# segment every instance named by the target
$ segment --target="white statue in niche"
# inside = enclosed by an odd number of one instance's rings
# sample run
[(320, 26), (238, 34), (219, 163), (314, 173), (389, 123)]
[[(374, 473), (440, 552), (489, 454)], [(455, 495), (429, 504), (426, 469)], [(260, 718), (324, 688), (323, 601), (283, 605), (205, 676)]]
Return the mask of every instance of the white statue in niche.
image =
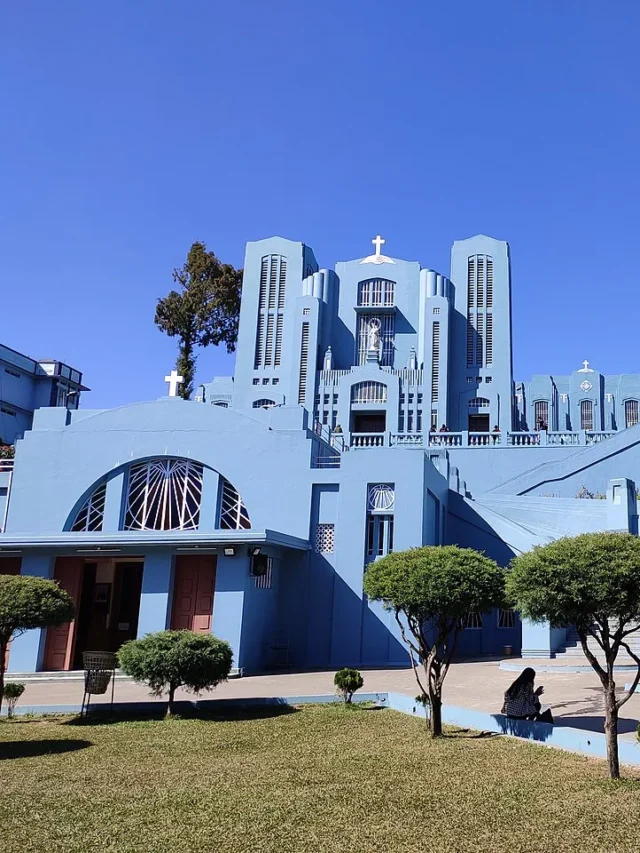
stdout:
[(380, 330), (381, 326), (380, 321), (376, 318), (372, 318), (369, 323), (368, 340), (368, 346), (369, 350), (379, 351), (380, 345)]

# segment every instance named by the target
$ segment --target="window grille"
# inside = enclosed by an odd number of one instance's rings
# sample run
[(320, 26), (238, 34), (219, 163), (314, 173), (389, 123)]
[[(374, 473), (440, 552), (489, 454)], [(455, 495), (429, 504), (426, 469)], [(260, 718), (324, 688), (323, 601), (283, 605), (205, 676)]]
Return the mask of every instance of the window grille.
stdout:
[(625, 403), (625, 424), (627, 428), (637, 425), (639, 422), (639, 400), (627, 400)]
[(254, 584), (256, 589), (268, 589), (272, 588), (272, 571), (273, 561), (271, 557), (267, 557), (266, 562), (266, 571), (262, 574), (254, 575)]
[(486, 260), (486, 292), (487, 298), (486, 302), (487, 308), (493, 308), (493, 259), (489, 256)]
[(368, 487), (368, 508), (372, 511), (389, 511), (394, 507), (395, 499), (395, 493), (393, 484), (384, 483), (382, 484), (374, 484)]
[(334, 524), (324, 523), (320, 523), (316, 525), (315, 545), (314, 549), (316, 553), (333, 553), (334, 551), (335, 528)]
[(492, 314), (487, 312), (485, 319), (485, 334), (486, 356), (486, 365), (491, 367), (493, 360), (493, 331)]
[(464, 630), (472, 629), (474, 630), (483, 628), (483, 618), (482, 613), (474, 612), (470, 612), (460, 620), (460, 625)]
[(498, 628), (516, 628), (516, 612), (512, 609), (498, 609)]
[(270, 383), (270, 382), (269, 378), (263, 378), (262, 381), (262, 385), (269, 385)]
[(475, 384), (477, 381), (477, 377), (467, 376), (466, 379), (467, 384)]
[(278, 385), (279, 383), (279, 379), (280, 378), (277, 377), (273, 378), (272, 383), (274, 385)]
[(278, 367), (281, 363), (282, 345), (283, 321), (283, 315), (278, 315), (276, 325), (276, 339), (275, 344), (274, 365)]
[(439, 399), (439, 373), (440, 351), (440, 327), (439, 322), (434, 322), (432, 328), (432, 360), (431, 403), (437, 403)]
[[(352, 403), (385, 403), (387, 400), (387, 385), (373, 381), (366, 381), (355, 384), (352, 388), (351, 397)], [(328, 397), (325, 402), (328, 403)]]
[(473, 318), (474, 316), (472, 312), (468, 312), (467, 321), (467, 367), (470, 367), (474, 365), (474, 337)]
[(188, 460), (158, 458), (130, 466), (129, 472), (124, 525), (125, 530), (181, 530), (198, 529), (202, 491), (203, 465)]
[[(283, 324), (283, 314), (285, 302), (287, 261), (284, 256), (276, 255), (271, 255), (262, 257), (260, 283), (258, 301), (258, 311), (254, 365), (254, 369), (264, 366), (276, 365), (280, 364), (281, 355)], [(274, 346), (274, 329), (275, 331), (275, 349)]]
[(440, 313), (440, 308), (438, 307), (434, 307), (433, 310), (433, 314), (435, 315), (439, 315)]
[(468, 308), (470, 309), (474, 307), (475, 287), (475, 257), (468, 257), (468, 270), (467, 293)]
[(584, 400), (580, 402), (581, 430), (593, 430), (594, 426), (593, 409), (593, 402), (590, 400)]
[(306, 307), (308, 308), (303, 308), (303, 312), (302, 312), (304, 316), (308, 316), (311, 313), (310, 308)]
[(302, 326), (300, 358), (299, 386), (298, 393), (298, 404), (304, 404), (306, 397), (306, 389), (308, 362), (309, 340), (309, 334), (310, 324), (303, 321)]
[(394, 333), (395, 319), (393, 314), (389, 314), (369, 315), (361, 314), (358, 321), (357, 354), (358, 365), (365, 365), (368, 350), (369, 338), (369, 324), (372, 319), (376, 319), (380, 322), (381, 356), (381, 366), (393, 366), (394, 340)]
[(273, 315), (269, 315), (267, 319), (266, 344), (265, 345), (264, 362), (265, 366), (270, 366), (272, 362), (273, 328), (274, 324), (274, 319)]
[(477, 273), (476, 278), (477, 308), (484, 308), (484, 256), (477, 256)]
[(245, 505), (235, 487), (228, 481), (224, 479), (222, 485), (219, 525), (221, 529), (239, 530), (240, 529), (251, 529), (250, 519)]
[(534, 415), (535, 429), (547, 429), (549, 422), (549, 405), (548, 401), (536, 401), (534, 405)]
[(268, 408), (275, 407), (276, 405), (275, 401), (264, 398), (256, 400), (251, 404), (254, 409), (263, 408)]
[(490, 376), (486, 376), (484, 380), (486, 384), (492, 383), (492, 377)]
[(475, 332), (476, 355), (475, 362), (476, 366), (482, 367), (483, 363), (483, 337), (482, 333), (484, 317), (484, 313), (477, 313), (476, 315), (474, 324)]
[(468, 405), (469, 409), (488, 407), (491, 405), (489, 399), (481, 397), (477, 397), (470, 400)]
[(86, 500), (78, 512), (71, 528), (72, 532), (93, 532), (102, 531), (106, 498), (106, 483), (103, 483), (95, 489), (91, 495)]
[(393, 542), (394, 516), (390, 514), (369, 514), (367, 522), (367, 536), (366, 553), (367, 557), (372, 558), (385, 555), (393, 551)]
[(394, 305), (395, 287), (395, 282), (383, 279), (372, 279), (358, 283), (358, 306), (363, 307), (388, 307)]
[(258, 377), (254, 377), (252, 381), (253, 381), (253, 385), (259, 385), (260, 383), (260, 378)]

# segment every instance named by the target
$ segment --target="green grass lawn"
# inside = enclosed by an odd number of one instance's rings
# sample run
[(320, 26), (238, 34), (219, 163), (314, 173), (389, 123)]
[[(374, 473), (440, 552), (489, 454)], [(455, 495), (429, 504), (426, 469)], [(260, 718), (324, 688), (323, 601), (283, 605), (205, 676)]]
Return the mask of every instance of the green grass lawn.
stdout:
[(57, 719), (0, 722), (0, 830), (0, 853), (86, 853), (92, 851), (127, 853), (249, 853), (310, 853), (314, 851), (413, 853), (481, 851), (485, 853), (582, 853), (635, 851), (640, 848), (640, 781), (608, 782), (604, 763), (500, 737), (480, 738), (461, 733), (436, 742), (428, 740), (423, 722), (391, 711), (311, 705), (293, 713), (221, 720), (182, 719), (76, 725)]

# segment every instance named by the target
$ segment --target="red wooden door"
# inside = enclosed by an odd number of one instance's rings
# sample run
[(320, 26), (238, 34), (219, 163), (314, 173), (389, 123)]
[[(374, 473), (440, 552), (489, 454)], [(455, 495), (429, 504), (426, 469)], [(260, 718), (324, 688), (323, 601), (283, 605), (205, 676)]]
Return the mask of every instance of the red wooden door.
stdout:
[[(16, 575), (20, 574), (21, 564), (21, 557), (12, 558), (14, 557), (2, 557), (0, 560), (0, 574), (12, 575)], [(5, 671), (8, 666), (10, 649), (10, 646), (8, 647), (5, 659)]]
[(216, 557), (207, 555), (181, 555), (176, 558), (171, 625), (172, 630), (186, 629), (198, 632), (211, 632), (215, 577)]
[[(77, 622), (77, 618), (69, 623), (47, 629), (43, 669), (47, 671), (57, 671), (70, 669), (73, 653)], [(84, 564), (83, 558), (75, 557), (60, 557), (56, 559), (54, 578), (62, 589), (66, 590), (73, 600), (76, 608), (76, 618), (80, 602)]]

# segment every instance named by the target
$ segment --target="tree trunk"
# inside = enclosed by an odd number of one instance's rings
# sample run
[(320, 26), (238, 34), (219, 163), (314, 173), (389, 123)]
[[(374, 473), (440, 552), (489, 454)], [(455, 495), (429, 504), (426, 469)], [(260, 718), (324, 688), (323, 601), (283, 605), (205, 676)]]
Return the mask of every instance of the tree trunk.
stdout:
[(429, 697), (430, 703), (430, 712), (429, 725), (432, 738), (442, 737), (442, 702), (441, 697), (435, 689), (430, 689), (430, 693)]
[(176, 687), (172, 682), (169, 686), (168, 705), (167, 716), (172, 716), (173, 712), (174, 698)]
[(611, 778), (618, 779), (620, 776), (618, 750), (618, 709), (615, 692), (615, 683), (611, 681), (604, 691), (605, 705), (605, 730), (607, 754), (607, 759)]
[(4, 695), (5, 671), (6, 658), (7, 654), (8, 643), (4, 641), (0, 641), (0, 711), (1, 711)]

